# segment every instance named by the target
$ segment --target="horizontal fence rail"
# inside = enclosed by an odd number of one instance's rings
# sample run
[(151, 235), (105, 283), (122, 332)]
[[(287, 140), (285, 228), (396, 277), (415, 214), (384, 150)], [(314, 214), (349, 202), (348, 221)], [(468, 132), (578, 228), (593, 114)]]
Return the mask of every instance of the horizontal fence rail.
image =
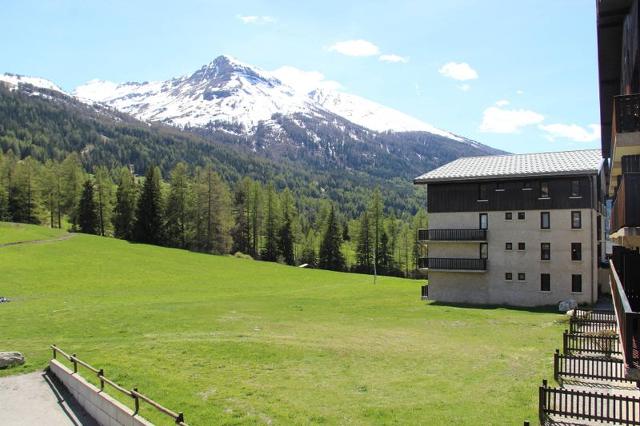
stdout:
[(487, 259), (477, 258), (419, 258), (419, 268), (427, 268), (437, 270), (460, 270), (483, 271), (487, 269)]
[(573, 390), (561, 388), (551, 388), (547, 386), (547, 381), (543, 380), (543, 384), (539, 389), (539, 418), (541, 424), (547, 424), (550, 415), (554, 415), (584, 420), (607, 422), (626, 425), (640, 425), (640, 398), (620, 395), (606, 394), (597, 392)]
[(607, 335), (576, 333), (571, 333), (566, 329), (563, 334), (563, 352), (572, 355), (576, 353), (591, 354), (603, 356), (609, 356), (615, 354), (621, 354), (620, 342), (618, 335)]
[(486, 241), (487, 237), (487, 229), (418, 229), (418, 240), (421, 241)]
[(616, 320), (615, 312), (611, 310), (588, 310), (575, 309), (573, 312), (572, 317), (584, 319), (615, 322)]
[(622, 352), (624, 361), (628, 368), (638, 368), (638, 361), (634, 349), (634, 343), (638, 341), (640, 337), (640, 313), (636, 312), (632, 309), (617, 271), (616, 266), (612, 260), (610, 260), (610, 280), (612, 297), (616, 313)]
[(50, 345), (53, 352), (53, 359), (57, 359), (58, 353), (73, 364), (73, 369), (74, 373), (78, 373), (78, 365), (79, 365), (94, 373), (100, 382), (100, 389), (104, 391), (104, 384), (108, 385), (132, 399), (134, 404), (134, 414), (138, 414), (141, 401), (145, 402), (150, 405), (158, 411), (172, 418), (177, 425), (184, 426), (188, 426), (184, 421), (184, 416), (182, 412), (175, 412), (166, 408), (145, 395), (139, 392), (137, 388), (133, 388), (132, 390), (128, 390), (104, 376), (104, 369), (98, 369), (81, 360), (74, 354), (70, 355), (59, 348), (55, 345)]
[(628, 381), (625, 377), (624, 363), (622, 360), (610, 358), (584, 357), (579, 357), (571, 355), (560, 354), (557, 349), (554, 355), (554, 379), (560, 383), (563, 378), (584, 378), (623, 382)]

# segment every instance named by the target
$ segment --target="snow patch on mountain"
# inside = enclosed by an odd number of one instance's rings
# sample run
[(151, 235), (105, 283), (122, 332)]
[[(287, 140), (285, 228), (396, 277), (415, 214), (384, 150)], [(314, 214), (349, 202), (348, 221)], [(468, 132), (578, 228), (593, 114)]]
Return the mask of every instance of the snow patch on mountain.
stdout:
[(66, 94), (61, 88), (52, 82), (48, 80), (42, 78), (18, 75), (14, 74), (6, 73), (1, 75), (0, 76), (0, 81), (6, 83), (14, 90), (18, 88), (21, 84), (30, 85), (39, 88), (56, 91), (61, 93)]

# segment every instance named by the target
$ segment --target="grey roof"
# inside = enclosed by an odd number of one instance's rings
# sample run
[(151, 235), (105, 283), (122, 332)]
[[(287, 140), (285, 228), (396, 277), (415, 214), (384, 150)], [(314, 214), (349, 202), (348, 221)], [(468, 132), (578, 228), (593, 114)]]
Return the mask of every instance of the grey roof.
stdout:
[(486, 156), (460, 158), (422, 175), (414, 179), (414, 183), (418, 184), (423, 183), (452, 181), (469, 180), (484, 180), (500, 178), (529, 177), (556, 175), (570, 175), (595, 174), (599, 171), (602, 161), (600, 150), (596, 149), (572, 151)]

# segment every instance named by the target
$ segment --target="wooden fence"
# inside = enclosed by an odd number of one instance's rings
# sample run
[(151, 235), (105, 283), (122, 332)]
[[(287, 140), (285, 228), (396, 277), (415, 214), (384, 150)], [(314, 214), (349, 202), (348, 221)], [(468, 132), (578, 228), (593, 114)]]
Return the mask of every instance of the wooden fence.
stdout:
[(563, 353), (574, 355), (578, 353), (606, 356), (621, 354), (620, 341), (618, 335), (605, 335), (578, 333), (571, 333), (566, 329), (563, 334)]
[(606, 422), (625, 425), (640, 425), (640, 398), (620, 395), (605, 394), (597, 392), (573, 390), (561, 388), (551, 388), (547, 386), (547, 381), (543, 380), (543, 384), (539, 389), (539, 416), (540, 424), (547, 424), (550, 415), (554, 415), (576, 419)]
[(624, 362), (619, 359), (590, 357), (578, 357), (570, 355), (560, 354), (557, 349), (554, 355), (554, 379), (560, 383), (562, 379), (567, 377), (597, 379), (612, 381), (626, 382), (625, 373)]
[(184, 416), (182, 412), (177, 413), (164, 407), (147, 396), (141, 393), (135, 388), (128, 390), (104, 376), (104, 369), (98, 369), (81, 360), (74, 354), (70, 355), (59, 348), (55, 345), (50, 345), (53, 352), (53, 358), (57, 359), (58, 353), (73, 364), (73, 369), (74, 373), (78, 373), (78, 365), (79, 365), (94, 373), (100, 382), (100, 388), (103, 392), (105, 384), (107, 384), (118, 391), (133, 399), (134, 405), (134, 414), (138, 414), (141, 401), (145, 402), (150, 405), (158, 411), (172, 418), (178, 426), (188, 426), (184, 421)]

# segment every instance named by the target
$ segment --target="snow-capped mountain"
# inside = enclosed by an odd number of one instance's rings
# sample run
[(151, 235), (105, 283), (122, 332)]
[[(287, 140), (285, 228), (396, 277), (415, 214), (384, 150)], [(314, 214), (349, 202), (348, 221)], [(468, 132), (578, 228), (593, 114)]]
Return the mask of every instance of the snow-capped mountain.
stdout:
[(82, 100), (106, 104), (120, 111), (128, 113), (144, 121), (164, 123), (180, 127), (210, 127), (218, 123), (225, 123), (240, 127), (244, 133), (253, 134), (261, 123), (268, 123), (275, 114), (290, 116), (297, 114), (327, 120), (337, 116), (370, 130), (378, 132), (391, 131), (399, 132), (422, 131), (458, 141), (467, 140), (449, 132), (442, 130), (403, 113), (351, 94), (325, 88), (319, 88), (309, 91), (302, 91), (276, 77), (275, 73), (264, 71), (226, 56), (221, 56), (192, 74), (160, 82), (130, 83), (119, 84), (107, 81), (93, 80), (75, 89), (74, 95)]

